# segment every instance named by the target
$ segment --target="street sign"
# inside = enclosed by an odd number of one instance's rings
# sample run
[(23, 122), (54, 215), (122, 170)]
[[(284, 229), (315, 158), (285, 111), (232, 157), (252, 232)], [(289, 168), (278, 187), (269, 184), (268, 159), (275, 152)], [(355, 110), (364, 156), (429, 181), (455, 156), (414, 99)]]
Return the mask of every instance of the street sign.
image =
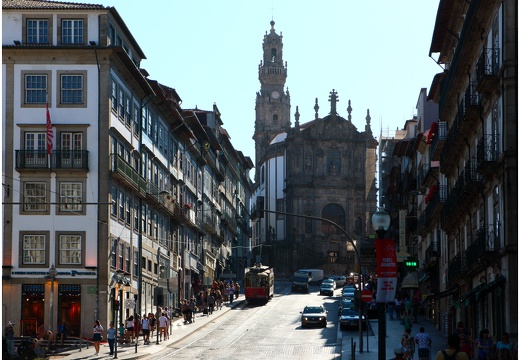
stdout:
[(124, 305), (125, 303), (125, 309), (131, 309), (135, 308), (135, 303), (134, 299), (126, 299)]
[(363, 301), (367, 303), (371, 302), (373, 299), (373, 294), (371, 290), (366, 289), (361, 292), (361, 297), (362, 301)]

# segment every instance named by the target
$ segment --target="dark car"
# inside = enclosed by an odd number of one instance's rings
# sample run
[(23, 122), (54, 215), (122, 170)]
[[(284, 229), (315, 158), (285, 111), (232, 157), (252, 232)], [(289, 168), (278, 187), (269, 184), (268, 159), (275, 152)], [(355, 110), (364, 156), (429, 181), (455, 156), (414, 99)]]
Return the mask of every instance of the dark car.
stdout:
[[(341, 312), (340, 319), (340, 327), (341, 329), (345, 329), (351, 327), (358, 327), (359, 321), (359, 311), (353, 308), (343, 308)], [(364, 315), (361, 320), (364, 321)]]
[(301, 314), (301, 324), (302, 328), (308, 326), (317, 326), (326, 327), (327, 323), (327, 310), (321, 305), (310, 305), (305, 307)]
[(356, 305), (353, 299), (347, 298), (342, 298), (339, 305), (339, 315), (341, 315), (341, 311), (345, 308), (356, 308)]
[(322, 283), (320, 287), (320, 295), (328, 295), (333, 296), (334, 294), (334, 285), (330, 283)]

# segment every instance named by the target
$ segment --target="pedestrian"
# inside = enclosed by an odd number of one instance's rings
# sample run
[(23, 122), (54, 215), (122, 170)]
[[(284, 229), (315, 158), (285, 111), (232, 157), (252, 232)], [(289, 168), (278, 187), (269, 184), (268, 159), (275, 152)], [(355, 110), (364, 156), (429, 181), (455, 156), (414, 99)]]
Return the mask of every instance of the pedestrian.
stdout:
[(167, 319), (164, 313), (161, 313), (161, 315), (158, 320), (159, 326), (158, 335), (160, 340), (162, 341), (162, 339), (166, 340), (166, 333)]
[(404, 333), (401, 340), (401, 344), (405, 350), (403, 358), (407, 360), (412, 360), (415, 350), (415, 344), (414, 339), (411, 335), (411, 329), (405, 329)]
[(402, 317), (402, 322), (401, 322), (403, 325), (405, 330), (411, 330), (412, 328), (412, 322), (410, 318), (409, 314), (407, 310), (403, 310)]
[(120, 342), (122, 346), (124, 341), (125, 335), (125, 327), (123, 322), (121, 322), (120, 325), (119, 330), (119, 332)]
[(99, 355), (100, 341), (102, 340), (102, 336), (103, 328), (101, 325), (99, 320), (95, 320), (93, 330), (93, 337), (92, 337), (94, 344), (95, 351), (95, 356)]
[(240, 291), (240, 286), (238, 282), (235, 282), (234, 289), (234, 298), (237, 299), (238, 299)]
[(134, 336), (134, 317), (135, 316), (131, 315), (127, 318), (126, 323), (126, 330), (130, 337), (130, 342), (133, 342)]
[(150, 322), (149, 317), (145, 316), (144, 315), (141, 321), (141, 326), (143, 334), (143, 339), (144, 345), (149, 345), (150, 327)]
[(511, 342), (510, 341), (509, 333), (507, 332), (503, 332), (500, 342), (499, 340), (496, 345), (496, 349), (498, 353), (498, 358), (501, 360), (507, 360), (512, 359), (514, 358), (513, 353), (513, 347)]
[(196, 310), (197, 310), (196, 301), (194, 297), (192, 297), (189, 303), (189, 308), (191, 311), (192, 321), (195, 322)]
[(234, 295), (234, 288), (232, 283), (231, 283), (228, 289), (229, 299), (229, 300), (230, 305), (233, 301)]
[(484, 329), (480, 331), (479, 337), (477, 340), (477, 345), (478, 351), (477, 356), (478, 360), (487, 360), (488, 356), (491, 352), (493, 348), (493, 342), (489, 337), (489, 331), (488, 329)]
[(4, 336), (6, 344), (7, 350), (10, 356), (15, 356), (14, 345), (14, 322), (10, 321), (9, 321), (7, 326), (5, 327), (3, 336)]
[(400, 299), (398, 298), (400, 297), (396, 297), (394, 301), (394, 304), (396, 317), (399, 321), (401, 319), (402, 311), (402, 304)]
[(215, 297), (213, 292), (211, 292), (208, 297), (208, 315), (213, 313), (213, 312), (215, 305)]
[(447, 343), (448, 347), (445, 349), (437, 352), (435, 360), (469, 360), (469, 359), (466, 353), (458, 350), (460, 345), (460, 340), (458, 334), (452, 334), (448, 336)]
[(417, 289), (414, 294), (412, 300), (412, 312), (413, 322), (416, 323), (418, 322), (418, 316), (420, 304), (422, 301), (422, 294), (420, 290), (418, 289)]
[(471, 345), (475, 344), (474, 343), (474, 340), (469, 332), (465, 329), (465, 325), (463, 321), (458, 321), (457, 324), (457, 326), (454, 332), (454, 334), (458, 335), (462, 334), (465, 335), (466, 339), (467, 342)]
[(469, 359), (473, 359), (473, 348), (471, 344), (467, 341), (467, 336), (461, 333), (462, 334), (459, 334), (460, 343), (459, 350), (465, 352), (468, 356)]
[(404, 360), (404, 356), (405, 350), (401, 345), (397, 345), (394, 349), (393, 351), (396, 356), (392, 359), (390, 360)]
[(66, 334), (66, 329), (67, 331), (65, 319), (64, 321), (63, 319), (62, 321), (58, 326), (57, 330), (57, 334), (55, 338), (55, 346), (57, 343), (57, 339), (60, 338), (60, 345), (64, 346), (63, 345)]
[(215, 299), (216, 309), (219, 310), (222, 308), (222, 295), (220, 291), (221, 290), (216, 290), (215, 295)]
[(114, 327), (114, 323), (112, 322), (110, 322), (109, 327), (107, 330), (107, 339), (109, 346), (109, 355), (113, 355), (114, 353), (114, 346), (116, 338), (117, 329)]
[(150, 324), (151, 335), (153, 339), (155, 328), (156, 330), (156, 319), (154, 314), (150, 312), (148, 316), (149, 316)]
[(430, 353), (431, 345), (432, 341), (429, 335), (425, 332), (425, 328), (424, 327), (420, 327), (419, 333), (415, 335), (415, 343), (417, 344), (419, 360), (429, 360), (430, 358)]

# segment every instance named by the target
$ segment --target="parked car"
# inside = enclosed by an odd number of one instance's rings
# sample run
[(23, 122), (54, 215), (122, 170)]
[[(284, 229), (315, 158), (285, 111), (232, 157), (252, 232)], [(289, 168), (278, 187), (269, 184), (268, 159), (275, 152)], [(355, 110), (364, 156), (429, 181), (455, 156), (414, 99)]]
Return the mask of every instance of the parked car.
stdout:
[(333, 296), (334, 294), (334, 288), (332, 284), (330, 283), (322, 283), (322, 284), (320, 287), (320, 295), (328, 295)]
[(337, 287), (336, 281), (332, 278), (329, 277), (329, 278), (323, 280), (322, 283), (323, 284), (332, 284), (334, 289), (338, 288)]
[(338, 276), (335, 280), (337, 288), (342, 287), (346, 284), (346, 277), (344, 276)]
[[(340, 327), (341, 329), (345, 329), (349, 327), (358, 327), (359, 325), (359, 311), (354, 308), (343, 308), (341, 312), (340, 319)], [(362, 319), (363, 323), (365, 318), (363, 315)]]
[(327, 311), (323, 305), (307, 305), (301, 313), (301, 324), (302, 328), (308, 326), (313, 326), (311, 325), (326, 327), (327, 323)]
[(339, 315), (341, 315), (342, 310), (345, 308), (356, 308), (356, 304), (354, 300), (349, 298), (342, 298), (339, 305)]

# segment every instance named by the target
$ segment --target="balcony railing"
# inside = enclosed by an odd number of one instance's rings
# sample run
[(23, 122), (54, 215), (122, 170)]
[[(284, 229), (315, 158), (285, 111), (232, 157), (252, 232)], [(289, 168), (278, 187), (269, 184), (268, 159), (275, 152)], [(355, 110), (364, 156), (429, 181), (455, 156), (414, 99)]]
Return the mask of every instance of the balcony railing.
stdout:
[(447, 129), (447, 121), (439, 121), (437, 130), (434, 136), (430, 145), (430, 158), (433, 162), (439, 160), (439, 156), (442, 150), (444, 143), (446, 139)]
[(477, 146), (477, 169), (481, 174), (485, 174), (490, 172), (494, 172), (495, 168), (497, 164), (499, 154), (498, 143), (497, 141), (498, 135), (484, 134), (480, 140)]
[(139, 173), (126, 162), (122, 157), (117, 154), (111, 154), (111, 168), (112, 173), (117, 174), (120, 178), (124, 180), (131, 186), (136, 190), (140, 192), (142, 195), (146, 195), (147, 184), (145, 179), (139, 175)]
[[(88, 170), (88, 150), (54, 150), (50, 155), (50, 169)], [(49, 169), (49, 157), (46, 150), (18, 150), (15, 152), (16, 158), (16, 169), (20, 170), (25, 169)]]
[(430, 265), (436, 262), (438, 258), (439, 255), (438, 244), (437, 242), (432, 242), (427, 248), (425, 251), (425, 264)]
[(499, 81), (498, 76), (500, 64), (500, 48), (484, 48), (477, 62), (476, 71), (478, 86), (478, 90), (482, 93), (487, 92), (497, 87)]
[(485, 226), (481, 227), (477, 232), (476, 238), (474, 242), (467, 248), (466, 253), (467, 262), (473, 266), (481, 264), (483, 266), (482, 262), (484, 259), (497, 254), (500, 249), (499, 226), (490, 225), (486, 228)]
[(461, 275), (462, 273), (462, 256), (459, 252), (449, 263), (448, 266), (448, 279), (449, 283), (455, 282)]

